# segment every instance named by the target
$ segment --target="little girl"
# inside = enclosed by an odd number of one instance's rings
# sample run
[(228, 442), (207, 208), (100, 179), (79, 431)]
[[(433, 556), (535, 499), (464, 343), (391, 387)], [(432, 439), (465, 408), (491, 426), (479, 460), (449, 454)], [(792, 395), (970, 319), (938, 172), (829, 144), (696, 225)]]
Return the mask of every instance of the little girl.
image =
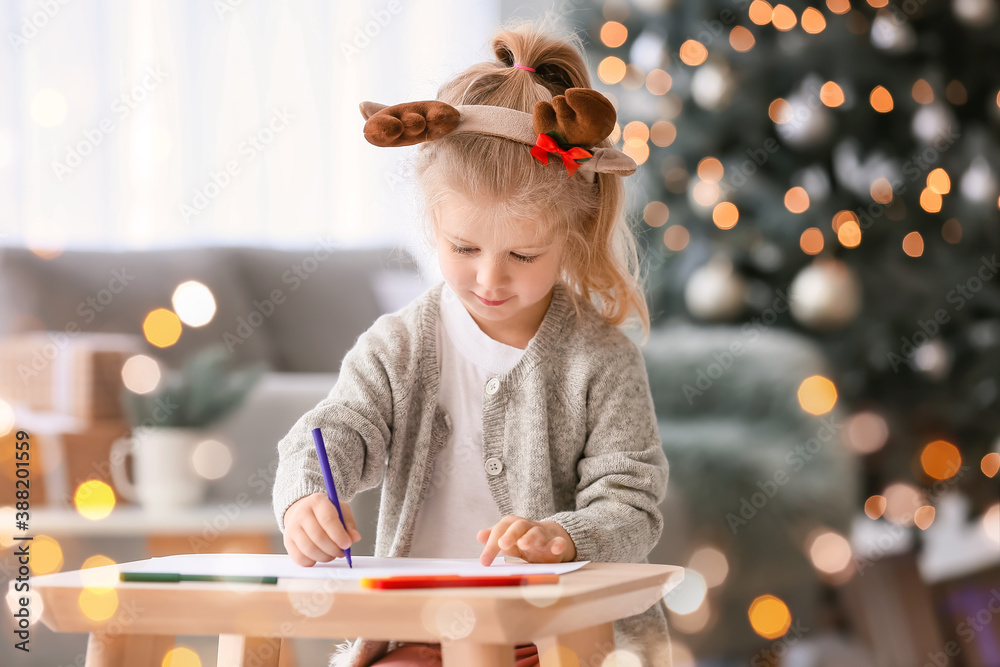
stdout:
[[(281, 441), (272, 501), (289, 556), (303, 567), (337, 558), (360, 536), (348, 503), (355, 494), (382, 483), (375, 556), (477, 558), (487, 566), (500, 554), (539, 563), (570, 561), (643, 562), (660, 537), (663, 521), (657, 506), (665, 497), (668, 474), (641, 352), (619, 327), (635, 312), (648, 338), (649, 324), (634, 241), (623, 214), (623, 178), (637, 167), (607, 139), (615, 127), (615, 108), (591, 86), (578, 38), (559, 39), (531, 24), (500, 30), (492, 40), (496, 60), (474, 65), (441, 87), (436, 100), (395, 105), (362, 104), (367, 139), (378, 146), (420, 145), (415, 170), (427, 204), (426, 240), (436, 245), (443, 280), (400, 311), (380, 317), (345, 356), (337, 382), (328, 397), (301, 418)], [(441, 665), (440, 644), (359, 639), (340, 646), (329, 664), (335, 667)], [(657, 600), (647, 609), (614, 623), (617, 648), (630, 650), (648, 667), (671, 664), (664, 608)], [(347, 530), (327, 498), (310, 431), (322, 427)], [(540, 664), (535, 645), (516, 647), (517, 667)]]

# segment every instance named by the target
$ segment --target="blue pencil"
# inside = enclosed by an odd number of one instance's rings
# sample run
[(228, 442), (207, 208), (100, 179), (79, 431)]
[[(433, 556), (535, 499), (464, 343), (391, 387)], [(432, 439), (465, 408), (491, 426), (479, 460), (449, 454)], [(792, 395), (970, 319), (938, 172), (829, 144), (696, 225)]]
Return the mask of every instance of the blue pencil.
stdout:
[[(334, 482), (329, 462), (320, 428), (313, 428), (312, 433), (320, 464), (323, 474), (328, 497), (335, 507), (346, 532), (346, 527)], [(350, 548), (346, 548), (344, 552), (349, 565), (353, 569)]]

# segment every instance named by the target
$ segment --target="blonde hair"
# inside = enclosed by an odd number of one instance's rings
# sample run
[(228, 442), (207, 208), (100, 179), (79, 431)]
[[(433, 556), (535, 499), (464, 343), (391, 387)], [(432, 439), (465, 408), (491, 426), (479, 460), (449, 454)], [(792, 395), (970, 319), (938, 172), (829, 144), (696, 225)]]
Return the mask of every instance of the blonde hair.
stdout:
[[(553, 157), (547, 167), (531, 155), (528, 146), (511, 140), (485, 135), (464, 133), (421, 144), (413, 165), (429, 216), (425, 214), (425, 238), (431, 246), (439, 207), (454, 194), (488, 210), (486, 217), (496, 235), (511, 231), (513, 219), (537, 220), (539, 237), (565, 237), (560, 279), (567, 287), (577, 316), (584, 299), (591, 301), (607, 323), (619, 327), (635, 312), (642, 326), (644, 345), (649, 336), (649, 317), (636, 241), (625, 217), (625, 191), (621, 176), (598, 173), (594, 184), (579, 176), (569, 177), (560, 159)], [(495, 33), (491, 44), (497, 60), (475, 64), (441, 86), (436, 98), (454, 106), (469, 104), (501, 106), (531, 113), (537, 101), (550, 101), (570, 87), (592, 88), (580, 39), (575, 35), (560, 37), (553, 28), (525, 21), (506, 24)], [(516, 63), (535, 68), (535, 73), (512, 66)], [(607, 138), (597, 146), (613, 147)]]

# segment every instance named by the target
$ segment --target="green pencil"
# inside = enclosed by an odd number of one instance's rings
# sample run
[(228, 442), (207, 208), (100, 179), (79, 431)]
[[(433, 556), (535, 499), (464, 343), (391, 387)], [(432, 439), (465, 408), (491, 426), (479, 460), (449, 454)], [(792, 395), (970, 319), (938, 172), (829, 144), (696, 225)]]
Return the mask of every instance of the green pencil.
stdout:
[(119, 572), (120, 581), (174, 583), (182, 581), (202, 581), (271, 584), (276, 584), (278, 577), (274, 576), (249, 576), (227, 575), (210, 575), (167, 573), (133, 572)]

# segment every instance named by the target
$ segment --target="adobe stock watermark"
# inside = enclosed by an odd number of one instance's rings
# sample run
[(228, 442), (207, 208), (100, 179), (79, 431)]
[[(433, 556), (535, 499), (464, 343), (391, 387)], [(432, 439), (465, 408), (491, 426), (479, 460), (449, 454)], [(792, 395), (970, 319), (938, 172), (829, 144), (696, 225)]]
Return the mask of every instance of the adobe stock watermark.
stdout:
[(737, 534), (739, 530), (749, 524), (768, 503), (779, 493), (780, 489), (790, 482), (794, 473), (798, 473), (832, 441), (844, 428), (843, 424), (834, 420), (833, 416), (828, 414), (819, 419), (821, 425), (816, 434), (804, 443), (796, 443), (793, 449), (785, 455), (784, 461), (792, 474), (784, 468), (776, 469), (771, 478), (755, 483), (759, 490), (750, 495), (749, 499), (743, 495), (740, 499), (738, 513), (728, 512), (725, 518), (733, 535)]
[(24, 16), (17, 32), (8, 32), (8, 42), (11, 49), (16, 52), (37, 36), (60, 12), (65, 5), (69, 4), (70, 0), (38, 0), (37, 5), (38, 9)]
[(161, 85), (167, 74), (158, 66), (147, 66), (140, 81), (127, 91), (118, 96), (111, 105), (112, 117), (106, 117), (99, 121), (96, 126), (83, 130), (83, 139), (65, 148), (63, 161), (53, 160), (51, 165), (59, 183), (84, 163), (85, 158), (94, 153), (108, 135), (115, 131), (149, 96), (151, 92)]
[[(952, 315), (947, 309), (938, 308), (930, 319), (917, 321), (917, 329), (908, 337), (902, 335), (899, 355), (894, 351), (887, 352), (887, 358), (894, 372), (898, 372), (900, 366), (907, 365), (913, 370), (919, 370), (915, 360), (921, 346), (933, 339), (940, 331), (942, 326), (950, 322)], [(965, 281), (957, 284), (945, 295), (946, 302), (953, 305), (952, 310), (957, 312), (963, 309), (984, 287), (991, 280), (1000, 272), (1000, 265), (995, 254), (990, 257), (981, 256), (978, 270)]]
[(403, 6), (400, 0), (389, 0), (383, 9), (371, 10), (371, 19), (360, 26), (355, 26), (351, 41), (347, 42), (342, 41), (340, 45), (341, 53), (349, 63), (367, 47), (391, 22), (394, 17), (401, 13)]
[[(22, 384), (26, 385), (46, 371), (55, 360), (68, 346), (71, 340), (83, 332), (79, 322), (75, 319), (67, 322), (61, 331), (57, 330), (44, 332), (49, 341), (34, 348), (31, 358), (18, 364), (16, 371)], [(111, 277), (105, 286), (93, 294), (77, 304), (76, 312), (85, 324), (90, 324), (111, 305), (117, 295), (122, 293), (136, 277), (124, 266), (119, 270), (111, 270)]]
[[(265, 299), (252, 301), (253, 309), (245, 316), (237, 316), (235, 330), (223, 332), (222, 340), (231, 354), (236, 348), (246, 342), (276, 311), (278, 307), (287, 301), (288, 295), (281, 287), (274, 287)], [(317, 238), (312, 253), (293, 265), (283, 272), (280, 278), (282, 283), (289, 286), (288, 292), (294, 293), (319, 269), (320, 265), (328, 260), (336, 249), (329, 237), (325, 239)]]
[(241, 172), (244, 166), (250, 163), (286, 129), (294, 118), (290, 112), (283, 108), (273, 112), (265, 127), (250, 135), (239, 145), (236, 158), (228, 160), (222, 169), (210, 172), (209, 181), (200, 188), (196, 188), (189, 204), (184, 202), (179, 204), (179, 210), (185, 224), (189, 224), (215, 200), (233, 181)]
[(697, 369), (694, 382), (682, 384), (681, 390), (688, 402), (689, 406), (693, 406), (696, 397), (700, 397), (710, 390), (716, 381), (723, 377), (733, 365), (736, 359), (746, 352), (749, 347), (778, 320), (778, 315), (789, 311), (789, 297), (781, 290), (776, 290), (777, 297), (773, 300), (771, 305), (741, 327), (741, 335), (749, 339), (745, 342), (738, 340), (732, 341), (727, 350), (717, 351), (712, 354), (714, 361), (705, 366)]
[[(887, 522), (887, 529), (874, 540), (868, 540), (864, 554), (853, 553), (853, 563), (859, 576), (863, 576), (866, 570), (873, 566), (880, 559), (893, 550), (907, 533), (914, 520), (915, 512), (906, 512), (896, 521)], [(950, 479), (940, 480), (934, 484), (926, 501), (927, 504), (934, 505), (938, 499), (957, 485), (971, 467), (962, 465)]]

